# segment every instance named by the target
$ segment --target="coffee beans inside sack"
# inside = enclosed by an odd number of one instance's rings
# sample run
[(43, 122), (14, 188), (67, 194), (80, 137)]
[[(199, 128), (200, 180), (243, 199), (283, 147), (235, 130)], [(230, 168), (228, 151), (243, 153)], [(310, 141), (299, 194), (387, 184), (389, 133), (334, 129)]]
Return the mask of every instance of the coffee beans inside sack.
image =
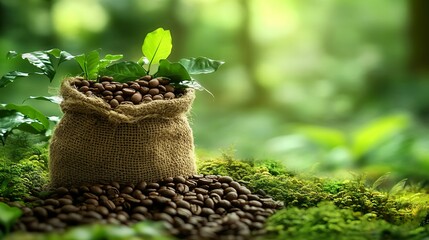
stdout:
[(49, 169), (52, 186), (65, 186), (111, 182), (130, 183), (143, 181), (154, 182), (162, 178), (196, 174), (193, 137), (187, 117), (195, 96), (192, 88), (181, 92), (174, 89), (162, 79), (141, 79), (128, 83), (120, 84), (108, 79), (100, 83), (86, 81), (78, 78), (70, 78), (63, 81), (60, 91), (63, 100), (61, 107), (64, 115), (55, 130), (51, 141)]

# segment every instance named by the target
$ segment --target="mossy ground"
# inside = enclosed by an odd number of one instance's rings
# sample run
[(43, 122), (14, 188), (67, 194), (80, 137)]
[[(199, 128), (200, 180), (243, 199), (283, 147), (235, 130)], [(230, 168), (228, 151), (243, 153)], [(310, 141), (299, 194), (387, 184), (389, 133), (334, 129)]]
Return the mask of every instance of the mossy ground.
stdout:
[[(377, 188), (381, 180), (376, 183), (369, 185), (363, 176), (353, 176), (349, 179), (342, 179), (324, 178), (290, 172), (287, 167), (276, 161), (268, 160), (239, 160), (228, 154), (217, 157), (206, 157), (200, 153), (197, 163), (199, 173), (208, 174), (226, 175), (242, 182), (255, 192), (265, 192), (275, 199), (284, 203), (284, 208), (269, 218), (266, 224), (267, 234), (258, 239), (386, 239), (429, 239), (428, 208), (429, 196), (428, 189), (417, 185), (407, 184), (403, 180), (388, 191), (382, 191)], [(32, 156), (26, 155), (21, 159), (8, 164), (4, 161), (6, 168), (2, 168), (0, 180), (10, 188), (3, 188), (0, 196), (18, 200), (30, 195), (43, 193), (40, 188), (47, 183), (47, 155), (45, 150), (38, 151)], [(103, 228), (80, 227), (91, 239), (131, 239), (143, 239), (134, 231), (126, 231), (121, 228), (125, 235), (99, 234), (102, 228), (104, 233), (109, 232)], [(29, 236), (16, 233), (9, 235), (8, 239), (17, 239), (12, 236), (18, 236), (23, 239), (53, 239), (57, 239), (65, 235), (51, 234)], [(145, 238), (149, 239), (160, 239), (162, 238)], [(162, 239), (168, 239), (164, 235)]]

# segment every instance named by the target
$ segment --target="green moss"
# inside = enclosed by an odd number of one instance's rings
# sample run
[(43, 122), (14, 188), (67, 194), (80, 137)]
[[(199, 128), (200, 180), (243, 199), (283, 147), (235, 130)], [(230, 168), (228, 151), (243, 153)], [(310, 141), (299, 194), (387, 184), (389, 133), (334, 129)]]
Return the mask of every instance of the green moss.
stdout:
[(383, 220), (376, 220), (376, 216), (372, 214), (362, 214), (349, 209), (342, 209), (330, 202), (322, 202), (316, 207), (305, 209), (294, 207), (280, 210), (269, 219), (266, 225), (268, 233), (263, 239), (352, 239), (359, 240), (369, 239), (373, 240), (382, 239), (422, 239), (429, 234), (429, 229), (422, 227), (417, 227), (411, 224), (405, 224), (401, 226), (395, 225)]
[(47, 184), (48, 180), (47, 159), (47, 153), (43, 153), (39, 155), (34, 155), (30, 157), (22, 159), (16, 163), (6, 162), (2, 162), (3, 166), (0, 170), (0, 196), (8, 198), (11, 200), (19, 200), (29, 195), (35, 194), (41, 190), (43, 186)]

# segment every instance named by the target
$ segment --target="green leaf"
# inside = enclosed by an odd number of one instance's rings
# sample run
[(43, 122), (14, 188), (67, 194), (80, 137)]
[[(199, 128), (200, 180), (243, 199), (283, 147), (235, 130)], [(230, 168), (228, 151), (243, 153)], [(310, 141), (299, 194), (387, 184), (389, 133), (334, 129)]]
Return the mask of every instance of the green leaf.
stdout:
[(45, 75), (52, 81), (56, 73), (56, 71), (51, 60), (49, 56), (46, 52), (42, 51), (34, 51), (36, 52), (25, 53), (21, 55), (22, 59), (26, 59), (30, 64), (41, 70), (41, 74)]
[(402, 115), (394, 115), (392, 116), (384, 117), (368, 124), (354, 133), (353, 140), (353, 153), (355, 156), (357, 158), (367, 153), (383, 142), (393, 137), (394, 135), (399, 133), (408, 126), (409, 122), (407, 117)]
[(10, 83), (12, 83), (16, 78), (21, 77), (28, 77), (29, 75), (29, 73), (14, 71), (10, 72), (9, 72), (0, 79), (0, 88), (2, 88), (9, 84)]
[(134, 62), (128, 61), (123, 62), (115, 63), (109, 66), (104, 69), (100, 69), (100, 75), (113, 77), (116, 81), (121, 82), (125, 82), (137, 79), (147, 74), (144, 68), (138, 64)]
[(318, 126), (312, 125), (305, 125), (301, 126), (298, 126), (296, 129), (297, 131), (307, 137), (307, 138), (321, 146), (326, 147), (324, 148), (331, 149), (340, 146), (345, 146), (346, 144), (346, 138), (344, 134), (340, 131), (336, 129), (332, 128)]
[(0, 221), (1, 225), (5, 226), (6, 230), (6, 233), (9, 233), (12, 227), (18, 218), (22, 215), (22, 211), (18, 208), (14, 207), (11, 207), (6, 204), (2, 202), (0, 202), (0, 213), (1, 211), (0, 217)]
[(25, 116), (31, 119), (34, 119), (38, 121), (42, 124), (45, 129), (48, 129), (49, 127), (49, 122), (46, 116), (39, 111), (30, 106), (25, 105), (5, 104), (7, 105), (3, 105), (5, 110), (13, 110), (23, 114)]
[(158, 77), (166, 77), (170, 79), (172, 83), (176, 83), (177, 84), (186, 80), (191, 81), (192, 79), (189, 74), (185, 68), (182, 64), (176, 62), (172, 63), (165, 59), (163, 59), (162, 61), (161, 59), (159, 66), (158, 71), (155, 75)]
[(107, 54), (104, 58), (100, 60), (99, 66), (99, 70), (102, 69), (106, 68), (106, 67), (114, 62), (119, 60), (123, 58), (123, 55), (115, 55)]
[(164, 30), (163, 28), (159, 28), (154, 31), (146, 35), (142, 47), (142, 51), (143, 55), (149, 59), (149, 63), (148, 72), (152, 64), (158, 64), (161, 59), (166, 59), (170, 55), (172, 47), (172, 40), (171, 35), (169, 30)]
[(137, 63), (140, 65), (148, 65), (149, 64), (149, 60), (147, 59), (148, 58), (144, 56), (140, 58)]
[(375, 190), (389, 178), (391, 173), (389, 172), (385, 174), (378, 178), (373, 184), (371, 188), (374, 190)]
[(0, 108), (0, 139), (3, 145), (4, 145), (7, 138), (12, 132), (14, 129), (18, 129), (32, 133), (43, 133), (46, 129), (38, 120), (29, 118), (21, 113), (11, 110), (5, 110), (2, 105)]
[(393, 186), (389, 192), (390, 195), (395, 195), (399, 193), (404, 190), (406, 183), (408, 179), (407, 178), (400, 180), (398, 183)]
[(57, 66), (58, 66), (62, 63), (69, 60), (74, 59), (74, 56), (71, 54), (65, 51), (63, 51), (57, 48), (53, 49), (52, 49), (45, 51), (45, 52), (53, 56), (58, 59), (59, 59)]
[(77, 61), (83, 72), (84, 76), (87, 80), (96, 79), (98, 76), (98, 68), (100, 61), (99, 55), (99, 51), (98, 50), (94, 50), (87, 53), (75, 56), (75, 60)]
[(222, 61), (214, 60), (204, 57), (198, 57), (196, 58), (188, 58), (190, 59), (183, 58), (179, 60), (179, 63), (183, 65), (190, 75), (191, 74), (206, 74), (214, 72), (225, 62)]
[(24, 101), (24, 102), (30, 99), (40, 100), (43, 101), (47, 101), (52, 103), (59, 104), (61, 103), (63, 99), (59, 96), (31, 96), (25, 100)]

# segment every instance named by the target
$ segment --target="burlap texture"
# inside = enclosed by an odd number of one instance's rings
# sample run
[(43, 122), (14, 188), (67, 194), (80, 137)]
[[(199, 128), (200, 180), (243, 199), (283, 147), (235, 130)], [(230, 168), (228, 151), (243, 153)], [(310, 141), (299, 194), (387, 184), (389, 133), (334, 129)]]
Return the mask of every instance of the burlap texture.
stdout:
[(109, 104), (96, 97), (87, 97), (73, 86), (76, 79), (70, 78), (64, 80), (61, 86), (60, 93), (64, 99), (60, 107), (65, 114), (56, 127), (50, 145), (50, 160), (49, 165), (51, 185), (54, 187), (86, 184), (105, 183), (115, 181), (121, 183), (136, 183), (140, 181), (152, 182), (167, 177), (196, 174), (193, 138), (192, 131), (187, 120), (187, 116), (195, 96), (193, 90), (188, 90), (184, 96), (175, 99), (154, 101), (137, 105), (128, 104), (119, 106), (112, 111)]

